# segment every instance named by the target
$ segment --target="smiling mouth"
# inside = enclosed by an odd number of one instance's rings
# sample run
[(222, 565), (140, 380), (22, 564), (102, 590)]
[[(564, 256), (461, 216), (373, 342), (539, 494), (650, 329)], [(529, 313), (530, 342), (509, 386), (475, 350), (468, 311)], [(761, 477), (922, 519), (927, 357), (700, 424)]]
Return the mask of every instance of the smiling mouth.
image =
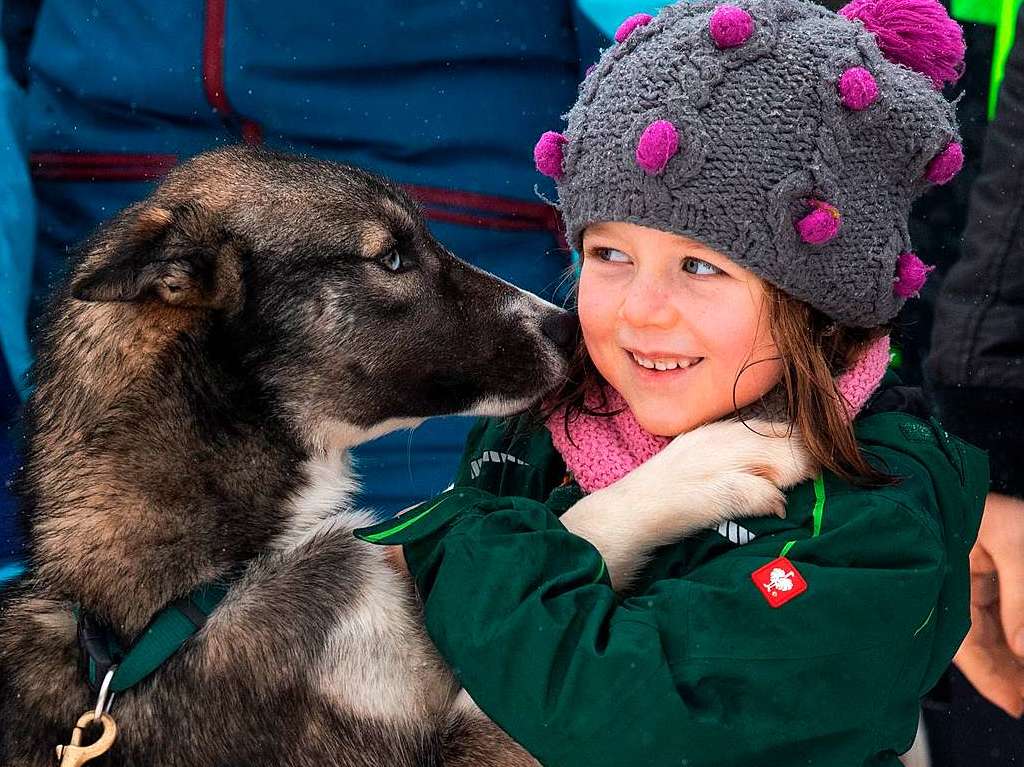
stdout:
[(632, 358), (636, 365), (646, 370), (657, 372), (665, 372), (690, 369), (700, 363), (705, 358), (699, 357), (681, 357), (647, 358), (632, 351), (628, 351), (629, 356)]

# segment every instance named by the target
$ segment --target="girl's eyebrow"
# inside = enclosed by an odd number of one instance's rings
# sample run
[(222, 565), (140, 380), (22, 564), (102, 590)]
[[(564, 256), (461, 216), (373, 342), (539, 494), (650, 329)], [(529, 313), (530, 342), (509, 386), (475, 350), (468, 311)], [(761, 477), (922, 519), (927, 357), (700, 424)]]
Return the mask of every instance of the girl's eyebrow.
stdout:
[(588, 230), (584, 237), (584, 242), (585, 246), (590, 244), (593, 240), (597, 239), (603, 242), (611, 241), (612, 242), (625, 242), (624, 238), (620, 235), (616, 235), (614, 231), (606, 231), (598, 230), (592, 232)]
[(588, 234), (584, 241), (584, 250), (591, 248), (598, 247), (617, 249), (620, 248), (628, 248), (630, 245), (629, 241), (612, 233), (598, 233)]

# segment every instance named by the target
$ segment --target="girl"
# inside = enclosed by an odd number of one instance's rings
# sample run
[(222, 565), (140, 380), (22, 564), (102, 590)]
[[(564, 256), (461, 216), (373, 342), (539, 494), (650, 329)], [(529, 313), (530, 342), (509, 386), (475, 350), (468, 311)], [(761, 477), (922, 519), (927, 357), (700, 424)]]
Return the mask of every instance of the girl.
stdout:
[[(837, 15), (804, 0), (735, 0), (735, 4), (685, 2), (627, 20), (584, 83), (564, 134), (546, 133), (535, 151), (539, 169), (555, 177), (568, 237), (583, 257), (577, 298), (583, 340), (575, 371), (540, 421), (535, 412), (511, 424), (485, 421), (472, 434), (454, 489), (403, 517), (360, 533), (376, 543), (400, 544), (424, 603), (426, 627), (470, 695), (489, 716), (545, 765), (823, 765), (895, 765), (914, 739), (919, 698), (945, 668), (968, 628), (968, 559), (988, 481), (984, 455), (947, 433), (891, 374), (882, 381), (888, 350), (887, 324), (929, 271), (911, 251), (906, 221), (911, 202), (925, 187), (951, 179), (962, 162), (954, 111), (937, 90), (957, 76), (964, 51), (960, 31), (935, 0), (855, 0)], [(754, 416), (786, 420), (814, 463), (813, 477), (786, 492), (786, 515), (727, 521), (681, 541), (657, 540), (649, 562), (635, 572), (568, 530), (598, 527), (630, 534), (633, 520), (694, 513), (694, 497), (721, 503), (719, 490), (735, 471), (721, 427), (729, 418), (751, 423)], [(789, 484), (769, 462), (741, 470)], [(599, 495), (617, 501), (612, 513), (587, 501)], [(701, 483), (693, 464), (710, 466)]]

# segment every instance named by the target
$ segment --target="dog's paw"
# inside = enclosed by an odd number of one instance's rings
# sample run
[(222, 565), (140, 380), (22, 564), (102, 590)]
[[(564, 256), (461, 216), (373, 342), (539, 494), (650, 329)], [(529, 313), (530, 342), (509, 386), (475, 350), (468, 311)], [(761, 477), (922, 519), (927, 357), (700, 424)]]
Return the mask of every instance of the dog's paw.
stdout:
[(716, 526), (725, 520), (753, 516), (785, 516), (785, 497), (782, 491), (812, 477), (816, 468), (798, 434), (784, 425), (753, 419), (745, 423), (734, 421), (717, 422), (678, 436), (662, 451), (622, 480), (623, 494), (632, 499), (636, 508), (647, 511), (648, 524), (660, 528), (652, 537), (675, 540), (697, 530)]
[(740, 517), (776, 516), (784, 519), (786, 515), (785, 495), (773, 478), (764, 475), (756, 469), (749, 472), (741, 471), (726, 472), (702, 487), (700, 493), (705, 504), (711, 524)]
[(684, 479), (712, 481), (716, 478), (734, 472), (753, 475), (770, 481), (778, 488), (787, 489), (813, 476), (816, 469), (798, 431), (782, 424), (760, 419), (745, 421), (722, 421), (709, 424), (682, 435), (673, 440), (658, 457), (673, 465)]

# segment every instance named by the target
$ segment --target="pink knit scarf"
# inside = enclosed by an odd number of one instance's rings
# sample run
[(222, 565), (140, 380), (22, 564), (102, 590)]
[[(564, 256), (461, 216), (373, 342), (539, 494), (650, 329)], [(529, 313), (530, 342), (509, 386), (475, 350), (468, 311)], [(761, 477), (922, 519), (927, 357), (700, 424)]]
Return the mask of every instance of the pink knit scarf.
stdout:
[[(564, 410), (555, 412), (547, 422), (554, 444), (582, 489), (588, 493), (611, 484), (650, 458), (667, 445), (670, 439), (649, 433), (640, 426), (619, 392), (607, 386), (605, 404), (596, 392), (587, 397), (587, 404), (593, 409), (602, 407), (610, 411), (621, 411), (617, 415), (606, 417), (578, 414), (570, 422), (571, 441), (565, 430)], [(852, 419), (859, 412), (880, 383), (888, 366), (890, 339), (886, 336), (873, 343), (855, 364), (838, 378), (837, 386), (846, 401), (848, 415)]]

